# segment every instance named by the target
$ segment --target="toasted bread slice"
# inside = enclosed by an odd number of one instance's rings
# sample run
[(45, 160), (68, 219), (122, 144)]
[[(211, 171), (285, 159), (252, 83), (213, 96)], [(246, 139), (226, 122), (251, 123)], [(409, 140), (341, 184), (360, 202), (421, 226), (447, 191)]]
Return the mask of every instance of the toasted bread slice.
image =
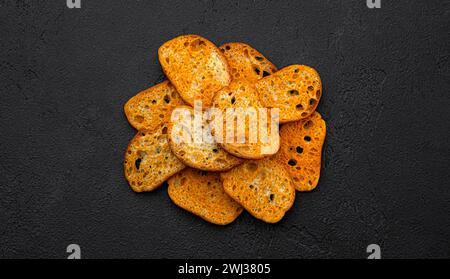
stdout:
[(226, 60), (220, 50), (210, 41), (202, 37), (195, 35), (184, 35), (175, 38), (165, 43), (159, 48), (158, 53), (160, 63), (164, 72), (180, 94), (184, 101), (191, 106), (194, 106), (194, 102), (197, 100), (201, 101), (204, 108), (210, 107), (215, 92), (228, 85), (231, 79)]
[[(259, 159), (273, 155), (278, 151), (279, 147), (278, 119), (268, 110), (262, 107), (253, 85), (249, 82), (245, 80), (233, 80), (229, 86), (217, 92), (214, 98), (214, 108), (221, 112), (223, 122), (215, 119), (211, 122), (213, 135), (218, 143), (228, 152), (238, 157), (248, 159)], [(262, 127), (266, 131), (264, 134)], [(243, 120), (242, 123), (239, 119)]]
[(165, 81), (141, 92), (133, 97), (125, 104), (124, 109), (127, 119), (132, 126), (138, 130), (144, 129), (153, 130), (166, 123), (169, 122), (172, 110), (178, 106), (185, 105), (175, 88), (171, 85), (169, 81)]
[(299, 191), (312, 191), (317, 185), (319, 180), (321, 168), (321, 162), (322, 148), (325, 140), (326, 132), (326, 124), (318, 112), (314, 112), (311, 116), (303, 120), (296, 122), (288, 123), (282, 126), (280, 130), (281, 144), (280, 151), (275, 155), (274, 159), (278, 162), (286, 167), (290, 174), (295, 187)]
[(254, 161), (249, 161), (225, 173), (221, 173), (224, 189), (227, 194), (240, 204), (251, 214), (255, 217), (269, 223), (275, 223), (281, 220), (285, 214), (293, 205), (295, 198), (295, 190), (290, 177), (286, 169), (271, 158)]
[(225, 56), (229, 65), (230, 73), (233, 79), (245, 79), (250, 82), (254, 83), (262, 78), (270, 75), (277, 71), (277, 68), (266, 58), (258, 51), (245, 43), (234, 42), (232, 43), (227, 43), (221, 46), (220, 49)]
[(134, 192), (141, 192), (152, 191), (159, 187), (163, 182), (173, 175), (185, 168), (185, 165), (171, 152), (168, 141), (167, 127), (164, 125), (153, 131), (145, 130), (140, 130), (130, 143), (125, 153), (124, 168), (125, 176)]
[(193, 168), (209, 171), (226, 171), (242, 163), (243, 159), (234, 156), (227, 152), (221, 147), (217, 143), (211, 134), (209, 119), (206, 112), (199, 111), (195, 112), (192, 108), (185, 106), (176, 109), (179, 110), (186, 110), (182, 113), (175, 112), (169, 124), (169, 142), (173, 153), (185, 164)]
[(258, 81), (256, 86), (262, 105), (266, 107), (275, 107), (280, 109), (280, 123), (296, 121), (306, 118), (314, 112), (320, 100), (322, 93), (322, 83), (319, 74), (312, 68), (302, 65), (292, 65), (282, 69), (275, 73)]
[(168, 192), (169, 196), (174, 203), (180, 207), (198, 216), (211, 223), (219, 225), (226, 225), (234, 221), (242, 212), (243, 208), (225, 193), (218, 173), (209, 172), (188, 168), (168, 179)]

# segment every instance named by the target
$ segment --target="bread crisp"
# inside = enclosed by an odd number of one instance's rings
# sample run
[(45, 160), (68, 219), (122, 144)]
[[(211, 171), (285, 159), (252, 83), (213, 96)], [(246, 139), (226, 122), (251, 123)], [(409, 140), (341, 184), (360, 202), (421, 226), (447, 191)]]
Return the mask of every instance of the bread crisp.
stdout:
[[(215, 120), (211, 122), (213, 135), (218, 143), (228, 152), (238, 157), (248, 159), (261, 159), (273, 155), (278, 151), (279, 147), (278, 121), (272, 116), (271, 111), (267, 111), (266, 118), (262, 118), (263, 114), (259, 109), (263, 109), (253, 85), (249, 82), (245, 80), (233, 80), (229, 86), (217, 92), (214, 98), (213, 107), (222, 112), (223, 120), (223, 124)], [(263, 138), (260, 133), (262, 124), (268, 129), (266, 134)], [(241, 119), (245, 119), (245, 125), (237, 124), (238, 115), (241, 115)], [(234, 109), (236, 113), (229, 113), (230, 109)], [(239, 109), (242, 112), (247, 112), (250, 114), (238, 113)], [(244, 141), (239, 141), (239, 137), (243, 137)], [(277, 123), (271, 123), (273, 119)], [(275, 129), (273, 133), (271, 129)]]
[(202, 37), (195, 35), (184, 35), (175, 38), (165, 43), (159, 48), (158, 53), (160, 63), (165, 74), (178, 91), (185, 102), (194, 107), (194, 100), (201, 100), (204, 108), (211, 106), (214, 93), (229, 84), (231, 79), (226, 60), (220, 50), (210, 41)]
[(218, 173), (209, 172), (188, 168), (174, 176), (168, 180), (168, 192), (169, 196), (174, 203), (180, 207), (198, 216), (211, 223), (219, 225), (226, 225), (234, 221), (242, 212), (243, 208), (225, 193)]
[(185, 168), (185, 165), (171, 152), (168, 141), (167, 127), (164, 125), (153, 131), (147, 130), (140, 130), (131, 141), (125, 153), (124, 168), (125, 176), (134, 192), (143, 192), (152, 191), (159, 187), (165, 180)]
[(290, 178), (289, 174), (286, 169), (271, 158), (254, 161), (249, 161), (225, 173), (221, 173), (221, 177), (225, 192), (232, 198), (240, 204), (251, 214), (255, 217), (269, 223), (275, 223), (281, 220), (285, 214), (292, 206), (295, 200), (295, 190)]
[(262, 78), (270, 75), (277, 71), (277, 68), (265, 57), (258, 51), (245, 43), (234, 42), (232, 43), (227, 43), (221, 46), (220, 49), (227, 59), (231, 75), (233, 79), (245, 79), (250, 82), (254, 83)]
[(144, 129), (153, 130), (166, 123), (170, 120), (171, 113), (174, 108), (181, 105), (185, 105), (175, 88), (171, 85), (169, 81), (165, 81), (141, 92), (133, 97), (125, 104), (124, 109), (127, 119), (132, 126), (138, 130)]
[[(207, 113), (200, 111), (195, 112), (192, 108), (185, 106), (176, 110), (186, 110), (182, 113), (175, 113), (171, 120), (168, 133), (170, 146), (174, 154), (185, 164), (194, 168), (209, 171), (226, 171), (242, 163), (243, 159), (238, 158), (230, 154), (217, 144), (211, 134)], [(195, 114), (198, 118), (198, 124), (194, 124)]]
[(311, 116), (301, 121), (289, 123), (282, 126), (280, 130), (281, 144), (280, 151), (275, 155), (274, 159), (282, 165), (284, 165), (291, 175), (295, 188), (299, 191), (312, 191), (317, 185), (320, 177), (322, 149), (325, 140), (326, 132), (326, 124), (319, 113), (314, 112)]
[(319, 74), (312, 68), (302, 65), (292, 65), (282, 69), (275, 73), (258, 81), (256, 86), (262, 105), (268, 107), (275, 107), (280, 109), (280, 123), (296, 121), (306, 118), (314, 112), (320, 100), (322, 93), (322, 84)]

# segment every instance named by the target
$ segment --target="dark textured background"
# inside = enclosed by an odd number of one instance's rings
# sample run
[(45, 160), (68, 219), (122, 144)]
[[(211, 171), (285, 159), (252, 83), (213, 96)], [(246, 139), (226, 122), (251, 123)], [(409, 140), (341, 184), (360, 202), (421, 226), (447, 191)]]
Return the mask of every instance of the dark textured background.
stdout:
[[(191, 258), (302, 258), (367, 257), (366, 248), (369, 243), (380, 244), (383, 257), (450, 257), (450, 152), (449, 148), (450, 26), (450, 1), (382, 1), (382, 9), (367, 9), (365, 0), (331, 1), (170, 1), (82, 0), (82, 9), (67, 9), (65, 1), (0, 0), (0, 139), (0, 258), (37, 257), (66, 258), (66, 245), (74, 243), (80, 244), (83, 258), (107, 257)], [(154, 193), (136, 194), (129, 189), (122, 172), (123, 152), (134, 133), (124, 117), (122, 106), (131, 96), (164, 79), (157, 58), (157, 49), (163, 42), (183, 33), (198, 33), (218, 44), (231, 41), (248, 42), (281, 68), (295, 62), (314, 66), (322, 76), (324, 92), (319, 109), (328, 125), (321, 179), (317, 191), (298, 195), (294, 207), (278, 225), (267, 225), (245, 213), (232, 225), (225, 227), (211, 225), (172, 205), (164, 187)]]

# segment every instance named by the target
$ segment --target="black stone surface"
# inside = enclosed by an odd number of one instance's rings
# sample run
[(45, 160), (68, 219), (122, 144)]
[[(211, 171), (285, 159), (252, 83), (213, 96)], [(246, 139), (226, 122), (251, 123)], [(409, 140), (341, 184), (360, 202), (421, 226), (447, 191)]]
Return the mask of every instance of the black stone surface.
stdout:
[[(112, 1), (82, 0), (82, 9), (67, 9), (65, 0), (0, 0), (0, 258), (67, 258), (66, 247), (72, 243), (80, 244), (83, 258), (365, 258), (367, 244), (380, 244), (383, 258), (450, 257), (450, 185), (449, 181), (450, 103), (450, 1), (382, 1), (382, 9), (367, 9), (366, 0), (329, 1), (325, 0), (305, 1)], [(280, 224), (268, 225), (245, 213), (232, 225), (225, 227), (210, 225), (170, 203), (165, 187), (153, 193), (135, 194), (130, 190), (123, 176), (122, 163), (124, 150), (134, 133), (124, 117), (122, 106), (130, 97), (164, 78), (157, 59), (157, 49), (165, 41), (184, 33), (194, 33), (207, 37), (217, 44), (233, 41), (247, 42), (262, 52), (280, 68), (296, 62), (316, 67), (323, 79), (324, 93), (319, 108), (328, 125), (321, 180), (317, 191), (297, 195), (295, 206)]]

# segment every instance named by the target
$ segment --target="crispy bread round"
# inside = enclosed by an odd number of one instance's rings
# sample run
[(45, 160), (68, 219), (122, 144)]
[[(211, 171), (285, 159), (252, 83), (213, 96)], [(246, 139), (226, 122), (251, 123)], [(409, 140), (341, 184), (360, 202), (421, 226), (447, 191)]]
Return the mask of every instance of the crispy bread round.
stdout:
[[(270, 110), (259, 110), (263, 109), (253, 85), (249, 82), (245, 80), (233, 80), (231, 84), (215, 94), (213, 105), (214, 109), (218, 109), (221, 113), (223, 121), (217, 121), (215, 118), (212, 122), (212, 132), (217, 142), (228, 152), (238, 157), (248, 159), (261, 159), (275, 154), (279, 148), (279, 143), (278, 122), (272, 123), (272, 116)], [(239, 114), (245, 122), (240, 124), (237, 122)], [(265, 135), (261, 133), (263, 124), (266, 129)], [(262, 118), (264, 111), (267, 112), (266, 117)], [(230, 113), (233, 109), (235, 113)], [(275, 129), (273, 133), (271, 129)]]
[(124, 109), (127, 119), (132, 126), (138, 130), (144, 129), (153, 130), (166, 123), (170, 120), (171, 113), (174, 108), (185, 104), (174, 87), (169, 81), (165, 81), (154, 86), (139, 93), (133, 97), (125, 104)]
[(326, 124), (319, 113), (314, 112), (311, 116), (303, 120), (286, 124), (282, 126), (280, 130), (281, 144), (280, 151), (275, 155), (274, 159), (286, 167), (292, 178), (295, 188), (299, 191), (312, 191), (317, 185), (320, 177), (322, 149), (325, 140), (326, 132)]
[(282, 69), (275, 73), (258, 81), (255, 85), (259, 95), (262, 105), (266, 107), (275, 107), (280, 109), (280, 123), (296, 121), (306, 118), (314, 112), (320, 100), (322, 93), (322, 83), (319, 74), (312, 68), (302, 65), (292, 65)]
[(124, 168), (125, 176), (134, 192), (143, 192), (152, 191), (156, 189), (167, 179), (178, 172), (184, 169), (185, 165), (173, 154), (169, 147), (167, 131), (167, 127), (164, 125), (153, 131), (147, 130), (140, 130), (131, 141), (125, 153)]
[(188, 168), (168, 179), (168, 194), (173, 202), (180, 207), (198, 216), (211, 223), (219, 225), (226, 225), (234, 221), (242, 212), (243, 208), (225, 193), (218, 173), (209, 172)]
[(228, 63), (231, 75), (233, 79), (245, 79), (250, 82), (254, 83), (262, 78), (270, 75), (277, 71), (277, 68), (265, 57), (258, 51), (247, 44), (238, 42), (234, 42), (230, 43), (227, 43), (219, 47), (226, 58)]
[(290, 177), (286, 169), (271, 158), (254, 161), (249, 161), (225, 173), (221, 173), (221, 177), (225, 192), (232, 198), (240, 204), (251, 214), (255, 217), (269, 223), (275, 223), (281, 220), (285, 214), (292, 206), (295, 200), (295, 190)]
[(211, 106), (214, 93), (229, 84), (231, 80), (226, 60), (221, 51), (210, 41), (202, 37), (195, 35), (184, 35), (175, 38), (165, 43), (159, 48), (158, 53), (160, 63), (164, 72), (168, 78), (175, 87), (185, 102), (193, 107), (196, 100), (202, 101), (203, 108)]
[[(169, 143), (173, 153), (185, 164), (193, 168), (209, 171), (226, 171), (242, 163), (243, 159), (234, 156), (227, 152), (220, 146), (216, 142), (211, 133), (210, 126), (206, 112), (199, 111), (195, 113), (193, 108), (185, 106), (176, 109), (179, 110), (185, 110), (184, 113), (174, 113), (168, 126)], [(198, 124), (194, 123), (196, 114), (198, 118)]]

